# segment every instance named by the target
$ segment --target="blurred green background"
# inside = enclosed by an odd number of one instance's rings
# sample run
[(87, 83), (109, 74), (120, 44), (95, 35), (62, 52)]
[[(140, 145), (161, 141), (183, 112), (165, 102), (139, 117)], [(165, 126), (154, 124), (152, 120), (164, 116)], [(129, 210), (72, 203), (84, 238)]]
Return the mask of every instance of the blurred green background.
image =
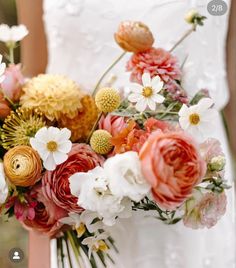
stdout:
[[(27, 268), (28, 242), (28, 231), (24, 230), (19, 222), (11, 218), (9, 222), (4, 222), (0, 217), (0, 268)], [(0, 0), (0, 24), (5, 23), (9, 25), (17, 25), (17, 19), (15, 1), (13, 0)], [(9, 251), (13, 248), (18, 248), (22, 249), (25, 255), (24, 259), (21, 263), (15, 264), (10, 261), (8, 257)], [(6, 52), (6, 47), (0, 41), (0, 52), (3, 56)], [(16, 61), (19, 62), (20, 52), (19, 47), (16, 53)]]

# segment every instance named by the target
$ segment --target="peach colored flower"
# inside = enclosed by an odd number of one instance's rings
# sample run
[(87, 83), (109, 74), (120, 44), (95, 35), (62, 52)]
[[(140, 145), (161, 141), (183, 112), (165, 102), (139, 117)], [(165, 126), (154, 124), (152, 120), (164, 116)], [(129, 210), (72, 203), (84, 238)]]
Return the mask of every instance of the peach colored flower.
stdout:
[(123, 21), (125, 22), (121, 22), (117, 31), (114, 36), (117, 43), (120, 47), (126, 51), (131, 52), (137, 53), (138, 52), (142, 52), (151, 48), (154, 42), (154, 39), (152, 34), (148, 27), (143, 23), (142, 22), (134, 21)]
[(4, 95), (1, 91), (0, 93), (0, 119), (4, 120), (4, 119), (10, 114), (11, 110), (9, 103), (5, 100)]
[(33, 218), (33, 219), (26, 218), (23, 222), (24, 225), (29, 228), (46, 234), (51, 237), (55, 237), (61, 230), (63, 226), (63, 224), (59, 222), (60, 219), (66, 217), (67, 215), (67, 211), (59, 207), (49, 200), (45, 198), (44, 193), (43, 195), (41, 185), (37, 185), (31, 190), (31, 194), (36, 196), (35, 197), (37, 202), (37, 204), (34, 208), (34, 212), (35, 214)]
[(178, 62), (177, 58), (175, 57), (167, 51), (161, 48), (151, 48), (149, 50), (135, 54), (131, 57), (127, 64), (127, 71), (131, 72), (130, 80), (141, 84), (142, 78), (143, 73), (148, 72), (152, 78), (158, 75), (165, 83), (167, 83), (173, 80), (179, 80), (181, 75), (181, 71)]
[(103, 116), (100, 121), (99, 124), (99, 129), (102, 129), (107, 131), (113, 136), (114, 136), (120, 133), (127, 125), (125, 121), (124, 117), (116, 116), (109, 114), (105, 117)]
[(24, 83), (24, 78), (21, 72), (21, 65), (19, 64), (16, 65), (12, 64), (5, 70), (4, 76), (5, 74), (5, 78), (1, 84), (1, 88), (2, 88), (4, 94), (10, 99), (14, 102), (15, 102), (19, 101), (21, 94), (22, 90), (22, 86)]
[(164, 133), (160, 131), (157, 131), (152, 133), (141, 149), (140, 156), (143, 173), (147, 181), (151, 184), (153, 196), (157, 203), (162, 207), (171, 210), (175, 209), (184, 202), (187, 197), (191, 194), (193, 189), (201, 180), (206, 171), (206, 165), (199, 153), (195, 143), (191, 138), (183, 132), (168, 132)]
[(91, 148), (91, 147), (85, 144), (74, 144), (71, 151), (68, 155), (68, 159), (60, 165), (58, 165), (54, 171), (46, 171), (42, 179), (42, 191), (46, 199), (58, 206), (70, 212), (81, 212), (83, 209), (77, 205), (78, 200), (76, 196), (72, 195), (70, 190), (69, 183), (69, 178), (74, 174), (78, 172), (86, 172), (93, 169), (97, 166), (102, 164), (104, 160), (101, 156), (97, 155)]
[(185, 215), (183, 219), (184, 225), (193, 229), (197, 229), (206, 227), (210, 228), (217, 224), (218, 220), (226, 213), (227, 198), (224, 192), (219, 194), (217, 193), (210, 192), (203, 194), (199, 190), (195, 190), (194, 195), (190, 199), (186, 201), (185, 206)]

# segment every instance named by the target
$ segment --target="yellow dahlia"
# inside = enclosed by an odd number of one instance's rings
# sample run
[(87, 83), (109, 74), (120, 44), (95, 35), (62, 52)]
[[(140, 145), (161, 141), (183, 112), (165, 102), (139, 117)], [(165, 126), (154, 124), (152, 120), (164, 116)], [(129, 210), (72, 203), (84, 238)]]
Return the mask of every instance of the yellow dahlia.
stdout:
[(88, 95), (85, 95), (81, 100), (82, 108), (78, 110), (78, 111), (75, 117), (71, 119), (65, 116), (63, 116), (58, 120), (59, 126), (60, 127), (65, 127), (71, 130), (72, 133), (71, 138), (72, 141), (85, 141), (89, 134), (98, 116), (98, 110), (92, 97)]
[(101, 112), (108, 113), (113, 111), (119, 107), (121, 101), (120, 96), (118, 91), (112, 88), (101, 88), (96, 95), (95, 100), (96, 104), (98, 108)]
[(34, 137), (38, 130), (45, 126), (46, 122), (41, 112), (35, 110), (20, 108), (14, 112), (12, 111), (11, 113), (5, 120), (1, 130), (1, 135), (2, 145), (5, 149), (9, 149), (18, 145), (30, 145), (29, 140), (32, 137)]
[(81, 108), (81, 99), (84, 95), (75, 82), (63, 76), (46, 74), (41, 74), (34, 78), (29, 81), (23, 88), (23, 94), (20, 100), (20, 104), (24, 107), (29, 108), (37, 108), (50, 120), (58, 119), (62, 116), (67, 116), (68, 118), (72, 118), (76, 116), (78, 109)]
[(90, 143), (91, 147), (96, 153), (101, 154), (106, 154), (110, 152), (113, 146), (112, 147), (111, 140), (112, 136), (108, 131), (104, 130), (97, 130), (95, 131), (94, 131), (90, 140)]
[(3, 162), (5, 174), (11, 183), (17, 186), (21, 186), (25, 187), (34, 185), (41, 177), (42, 166), (39, 154), (35, 150), (28, 146), (16, 146), (8, 151), (4, 156)]

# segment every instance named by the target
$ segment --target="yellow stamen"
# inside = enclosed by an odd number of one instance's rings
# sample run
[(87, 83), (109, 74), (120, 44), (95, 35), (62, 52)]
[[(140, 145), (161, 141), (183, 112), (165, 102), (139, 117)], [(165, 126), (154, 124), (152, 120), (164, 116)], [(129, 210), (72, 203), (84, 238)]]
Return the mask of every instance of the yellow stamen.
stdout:
[(108, 246), (106, 244), (103, 240), (98, 240), (96, 245), (92, 245), (94, 246), (92, 247), (93, 251), (97, 252), (98, 251), (104, 251), (108, 250)]
[(200, 121), (200, 117), (197, 113), (193, 113), (195, 114), (191, 114), (189, 117), (189, 120), (192, 125), (197, 125)]
[(86, 229), (84, 224), (82, 222), (79, 226), (79, 227), (76, 228), (77, 236), (80, 237), (85, 233)]
[(54, 141), (49, 141), (47, 144), (47, 149), (51, 152), (55, 152), (57, 150), (58, 146), (56, 142)]
[(152, 96), (153, 92), (153, 91), (152, 87), (144, 87), (142, 93), (142, 94), (144, 97), (148, 97)]

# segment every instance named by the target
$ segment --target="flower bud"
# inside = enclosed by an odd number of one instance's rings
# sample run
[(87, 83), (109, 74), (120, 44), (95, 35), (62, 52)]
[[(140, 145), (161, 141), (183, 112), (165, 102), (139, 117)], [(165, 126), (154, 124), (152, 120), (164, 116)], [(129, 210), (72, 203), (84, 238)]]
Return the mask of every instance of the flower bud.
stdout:
[(185, 17), (185, 21), (190, 24), (194, 23), (194, 21), (199, 14), (197, 10), (196, 9), (192, 9), (186, 13)]
[(219, 156), (213, 157), (210, 162), (209, 165), (209, 169), (212, 171), (220, 171), (224, 169), (226, 162), (225, 157), (221, 155)]

